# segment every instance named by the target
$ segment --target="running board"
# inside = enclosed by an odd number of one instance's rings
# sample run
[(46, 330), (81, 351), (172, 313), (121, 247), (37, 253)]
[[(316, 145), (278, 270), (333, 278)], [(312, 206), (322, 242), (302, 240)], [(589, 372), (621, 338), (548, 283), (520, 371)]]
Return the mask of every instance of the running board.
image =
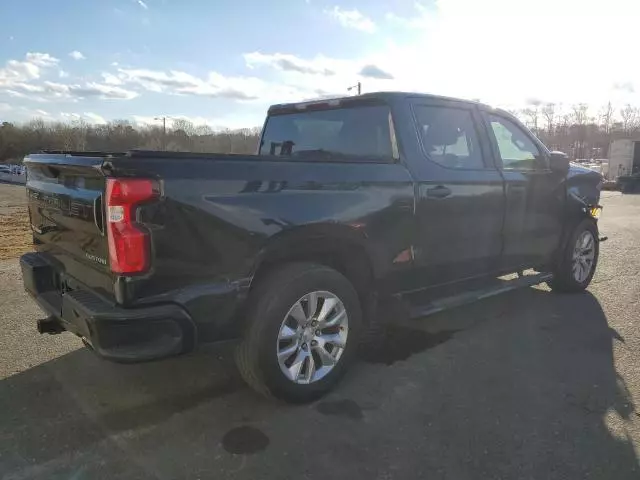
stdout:
[(504, 280), (500, 285), (482, 289), (475, 290), (433, 301), (423, 305), (413, 306), (409, 306), (409, 316), (413, 319), (427, 316), (452, 308), (468, 304), (513, 290), (520, 288), (533, 286), (551, 280), (554, 276), (550, 273), (539, 273), (537, 274), (520, 276), (516, 279), (510, 280)]

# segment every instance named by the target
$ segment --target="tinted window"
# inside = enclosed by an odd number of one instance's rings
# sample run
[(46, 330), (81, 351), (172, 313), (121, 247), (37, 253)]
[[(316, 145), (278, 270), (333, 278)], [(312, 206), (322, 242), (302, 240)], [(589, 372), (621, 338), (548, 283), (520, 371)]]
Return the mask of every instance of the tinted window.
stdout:
[(303, 158), (310, 157), (321, 159), (343, 159), (347, 161), (351, 159), (392, 159), (392, 151), (389, 121), (389, 108), (385, 106), (368, 106), (275, 115), (268, 119), (259, 151), (260, 155), (283, 155)]
[(489, 115), (490, 124), (495, 137), (504, 168), (515, 169), (534, 169), (539, 165), (540, 151), (527, 134), (513, 122), (505, 118), (493, 115)]
[(479, 146), (478, 139), (471, 113), (465, 110), (445, 107), (417, 106), (415, 109), (417, 122), (422, 136), (422, 143), (426, 153), (431, 160), (441, 165), (449, 168), (470, 169), (477, 169), (485, 167)]

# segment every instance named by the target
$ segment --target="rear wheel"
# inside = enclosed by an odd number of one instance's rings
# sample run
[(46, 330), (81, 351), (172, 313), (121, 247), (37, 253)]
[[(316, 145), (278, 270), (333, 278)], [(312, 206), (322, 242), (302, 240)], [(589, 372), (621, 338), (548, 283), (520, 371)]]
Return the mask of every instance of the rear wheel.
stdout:
[(593, 278), (599, 255), (599, 243), (597, 226), (593, 220), (584, 219), (573, 230), (554, 272), (554, 277), (550, 284), (551, 288), (555, 291), (571, 293), (581, 291), (587, 288)]
[(314, 400), (330, 390), (344, 374), (357, 348), (361, 324), (361, 311), (357, 293), (349, 281), (337, 271), (325, 266), (306, 263), (285, 265), (262, 279), (250, 297), (251, 306), (245, 335), (236, 352), (236, 359), (240, 372), (249, 385), (261, 393), (291, 402), (305, 402)]

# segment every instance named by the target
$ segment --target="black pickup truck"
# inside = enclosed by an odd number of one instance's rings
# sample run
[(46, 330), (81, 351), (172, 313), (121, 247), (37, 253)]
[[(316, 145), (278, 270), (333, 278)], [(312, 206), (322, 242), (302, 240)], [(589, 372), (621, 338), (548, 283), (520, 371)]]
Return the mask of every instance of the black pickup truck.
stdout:
[[(521, 275), (512, 283), (518, 287), (547, 281), (554, 291), (579, 292), (589, 285), (599, 256), (598, 222), (601, 175), (570, 164), (564, 154), (551, 152), (510, 114), (475, 102), (411, 93), (373, 93), (354, 97), (271, 106), (256, 156), (137, 151), (122, 153), (90, 152), (52, 152), (27, 156), (27, 191), (35, 251), (20, 258), (25, 286), (48, 316), (37, 323), (40, 333), (73, 332), (101, 357), (120, 362), (146, 361), (188, 352), (202, 342), (238, 339), (237, 362), (244, 379), (258, 391), (289, 401), (310, 401), (330, 389), (345, 371), (365, 333), (372, 331), (378, 304), (391, 298), (407, 306), (406, 313), (418, 316), (509, 289), (494, 279), (511, 272)], [(540, 273), (524, 275), (530, 268)]]

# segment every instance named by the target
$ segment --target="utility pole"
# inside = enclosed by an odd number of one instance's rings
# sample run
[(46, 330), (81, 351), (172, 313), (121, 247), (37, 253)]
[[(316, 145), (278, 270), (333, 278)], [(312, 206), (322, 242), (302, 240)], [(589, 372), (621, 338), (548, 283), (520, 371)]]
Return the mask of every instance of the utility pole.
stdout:
[(357, 95), (361, 95), (361, 83), (360, 81), (355, 85), (347, 88), (349, 89), (346, 90), (350, 91), (354, 89), (355, 87), (357, 90)]
[(166, 120), (167, 116), (162, 116), (164, 117), (156, 117), (153, 119), (158, 120), (162, 120), (163, 124), (163, 129), (162, 146), (162, 150), (166, 152)]

